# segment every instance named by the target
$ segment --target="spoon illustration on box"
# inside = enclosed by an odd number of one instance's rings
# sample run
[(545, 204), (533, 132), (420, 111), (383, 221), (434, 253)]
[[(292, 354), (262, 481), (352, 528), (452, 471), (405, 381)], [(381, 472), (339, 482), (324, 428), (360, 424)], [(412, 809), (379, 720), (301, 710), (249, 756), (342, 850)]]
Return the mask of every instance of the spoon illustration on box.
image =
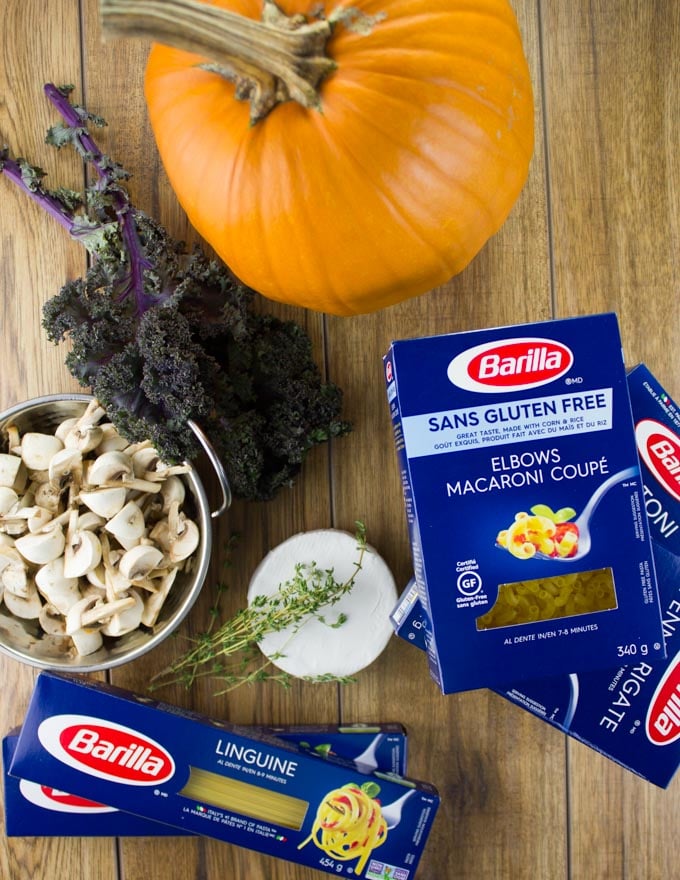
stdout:
[(565, 562), (574, 562), (589, 554), (592, 544), (590, 522), (600, 502), (611, 489), (625, 480), (639, 477), (639, 468), (631, 467), (616, 473), (604, 481), (593, 494), (575, 520), (570, 520), (576, 513), (569, 507), (553, 513), (546, 505), (535, 505), (529, 513), (519, 513), (509, 528), (500, 532), (496, 539), (497, 545), (507, 550), (516, 558), (550, 560)]

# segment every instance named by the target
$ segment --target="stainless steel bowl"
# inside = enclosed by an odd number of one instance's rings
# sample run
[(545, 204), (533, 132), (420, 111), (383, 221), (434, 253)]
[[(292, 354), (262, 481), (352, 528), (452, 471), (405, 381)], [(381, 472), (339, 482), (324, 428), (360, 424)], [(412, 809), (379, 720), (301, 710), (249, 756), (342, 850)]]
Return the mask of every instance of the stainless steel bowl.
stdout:
[[(63, 639), (45, 635), (36, 621), (22, 620), (12, 615), (0, 603), (0, 652), (34, 667), (82, 672), (91, 672), (109, 669), (139, 658), (166, 639), (179, 625), (196, 601), (207, 575), (212, 544), (211, 518), (224, 510), (230, 502), (228, 484), (217, 460), (211, 456), (223, 493), (222, 507), (212, 515), (202, 483), (194, 469), (183, 476), (187, 489), (187, 510), (199, 527), (201, 535), (200, 543), (192, 562), (191, 572), (178, 574), (153, 629), (141, 628), (116, 639), (106, 639), (103, 647), (91, 655), (79, 656), (65, 650)], [(0, 413), (0, 451), (5, 449), (5, 433), (8, 425), (16, 424), (21, 434), (28, 431), (53, 432), (64, 419), (79, 416), (92, 398), (87, 394), (66, 393), (35, 398), (16, 405)], [(206, 438), (197, 431), (201, 443), (206, 444)]]

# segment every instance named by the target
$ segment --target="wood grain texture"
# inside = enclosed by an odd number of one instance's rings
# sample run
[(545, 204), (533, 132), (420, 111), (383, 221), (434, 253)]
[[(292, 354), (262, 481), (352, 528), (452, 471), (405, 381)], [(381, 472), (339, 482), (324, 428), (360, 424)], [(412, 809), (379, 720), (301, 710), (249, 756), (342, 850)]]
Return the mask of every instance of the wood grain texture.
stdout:
[[(409, 580), (411, 564), (399, 479), (383, 385), (381, 359), (392, 339), (611, 310), (619, 314), (627, 362), (645, 361), (676, 398), (680, 398), (680, 366), (675, 339), (680, 328), (679, 270), (680, 220), (680, 5), (674, 0), (513, 0), (532, 72), (536, 106), (536, 150), (527, 186), (503, 229), (459, 277), (420, 298), (373, 315), (349, 319), (330, 318), (263, 302), (261, 308), (301, 322), (311, 334), (318, 362), (344, 390), (346, 415), (356, 426), (351, 436), (312, 452), (296, 485), (268, 504), (235, 504), (216, 525), (214, 558), (205, 591), (177, 636), (139, 661), (111, 672), (114, 683), (143, 692), (152, 676), (180, 652), (184, 640), (205, 630), (220, 578), (229, 581), (219, 614), (227, 616), (243, 605), (250, 574), (269, 549), (298, 531), (329, 526), (352, 530), (356, 518), (366, 522), (370, 542), (388, 562), (400, 587)], [(680, 804), (680, 780), (664, 792), (653, 787), (487, 691), (442, 697), (428, 676), (424, 656), (396, 638), (354, 685), (341, 688), (298, 683), (288, 692), (268, 683), (216, 697), (217, 684), (205, 681), (188, 691), (176, 685), (159, 692), (165, 700), (241, 723), (401, 721), (409, 727), (409, 772), (439, 785), (443, 801), (418, 876), (419, 880), (664, 880), (678, 875), (675, 842)], [(98, 137), (102, 147), (130, 169), (133, 201), (190, 244), (197, 241), (168, 184), (149, 129), (141, 93), (146, 44), (100, 41), (96, 0), (5, 0), (0, 28), (0, 140), (46, 168), (52, 182), (80, 188), (85, 170), (71, 152), (56, 153), (43, 145), (44, 130), (55, 118), (41, 92), (44, 81), (75, 83), (78, 96), (110, 123)], [(0, 183), (0, 285), (2, 336), (10, 352), (0, 372), (0, 408), (30, 396), (77, 387), (63, 365), (64, 349), (46, 342), (40, 324), (40, 307), (65, 281), (85, 271), (84, 252), (3, 179)], [(9, 880), (67, 876), (73, 880), (210, 880), (221, 876), (244, 880), (310, 880), (324, 875), (206, 839), (9, 839), (0, 837), (0, 877)], [(22, 722), (36, 671), (0, 657), (2, 732)], [(241, 535), (229, 570), (223, 570), (225, 542), (234, 531)], [(207, 484), (212, 482), (208, 467), (200, 462)]]

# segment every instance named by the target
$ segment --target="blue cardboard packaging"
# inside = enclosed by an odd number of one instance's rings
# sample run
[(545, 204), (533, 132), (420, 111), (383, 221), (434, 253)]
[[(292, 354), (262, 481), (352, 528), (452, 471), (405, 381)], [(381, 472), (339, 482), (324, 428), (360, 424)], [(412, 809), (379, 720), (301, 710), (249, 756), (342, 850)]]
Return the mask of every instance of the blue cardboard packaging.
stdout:
[(665, 657), (661, 617), (617, 316), (608, 314), (394, 342), (384, 360), (385, 379), (401, 473), (418, 596), (428, 623), (426, 643), (430, 672), (444, 694), (532, 677), (538, 667), (548, 675), (612, 667), (624, 651), (636, 651), (650, 659)]
[[(4, 802), (5, 806), (5, 832), (8, 837), (21, 836), (99, 836), (116, 837), (186, 835), (184, 831), (159, 822), (154, 822), (60, 790), (11, 776), (8, 772), (18, 740), (18, 730), (3, 737)], [(342, 726), (328, 725), (299, 725), (262, 729), (270, 734), (309, 750), (320, 757), (335, 755), (352, 761), (371, 772), (375, 770), (405, 776), (407, 764), (407, 738), (405, 729), (399, 724), (355, 724)]]
[(667, 659), (652, 658), (643, 648), (632, 643), (621, 651), (618, 666), (608, 670), (520, 682), (496, 689), (498, 693), (647, 780), (663, 788), (669, 785), (680, 763), (680, 409), (646, 367), (642, 364), (631, 371), (628, 378), (643, 476), (645, 502), (651, 531), (661, 602)]
[(361, 876), (369, 880), (409, 880), (415, 872), (440, 800), (434, 786), (379, 771), (362, 772), (361, 763), (329, 755), (324, 758), (268, 735), (198, 715), (105, 684), (60, 673), (43, 673), (38, 678), (10, 768), (10, 774), (104, 803), (139, 816), (341, 876)]

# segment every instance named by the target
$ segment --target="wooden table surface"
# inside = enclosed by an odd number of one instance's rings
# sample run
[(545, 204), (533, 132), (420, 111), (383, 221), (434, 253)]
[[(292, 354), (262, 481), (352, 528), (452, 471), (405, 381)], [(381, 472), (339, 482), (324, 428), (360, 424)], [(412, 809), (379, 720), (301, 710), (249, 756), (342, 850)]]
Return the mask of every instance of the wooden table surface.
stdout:
[[(352, 528), (356, 518), (366, 521), (369, 539), (389, 563), (400, 587), (408, 581), (411, 563), (401, 491), (382, 378), (381, 358), (391, 339), (613, 310), (619, 315), (628, 364), (645, 361), (673, 396), (680, 398), (680, 261), (680, 2), (670, 0), (513, 0), (531, 67), (536, 98), (536, 149), (527, 186), (503, 229), (459, 277), (420, 298), (372, 315), (347, 320), (272, 306), (271, 311), (295, 318), (310, 330), (320, 362), (345, 392), (345, 415), (355, 423), (353, 435), (313, 451), (296, 486), (268, 504), (235, 504), (219, 524), (216, 545), (234, 530), (243, 536), (231, 571), (226, 613), (242, 605), (250, 572), (269, 549), (298, 531), (322, 527)], [(438, 785), (443, 802), (417, 876), (423, 880), (678, 879), (677, 833), (680, 816), (680, 778), (663, 792), (485, 690), (441, 697), (419, 652), (395, 637), (383, 655), (350, 686), (297, 684), (288, 692), (267, 683), (217, 698), (208, 683), (189, 691), (169, 688), (163, 698), (240, 723), (403, 721), (410, 732), (410, 774)], [(134, 174), (130, 187), (135, 203), (164, 222), (176, 237), (194, 240), (161, 168), (145, 114), (141, 83), (147, 47), (140, 43), (101, 43), (96, 0), (4, 0), (0, 31), (0, 139), (50, 172), (50, 183), (81, 188), (84, 170), (71, 152), (57, 153), (43, 145), (44, 131), (56, 118), (41, 91), (44, 81), (75, 84), (77, 97), (109, 121), (100, 144)], [(62, 362), (66, 351), (47, 342), (39, 324), (41, 304), (85, 269), (84, 251), (6, 181), (0, 181), (0, 289), (4, 352), (0, 374), (0, 408), (45, 393), (78, 389)], [(321, 874), (213, 841), (198, 839), (3, 839), (0, 845), (0, 876), (9, 880), (51, 877), (73, 880), (228, 878), (306, 880)], [(2, 732), (22, 722), (36, 674), (34, 669), (0, 657)], [(177, 646), (169, 643), (109, 675), (114, 684), (139, 690), (173, 656)], [(219, 568), (219, 559), (183, 631), (198, 631), (206, 621)]]

